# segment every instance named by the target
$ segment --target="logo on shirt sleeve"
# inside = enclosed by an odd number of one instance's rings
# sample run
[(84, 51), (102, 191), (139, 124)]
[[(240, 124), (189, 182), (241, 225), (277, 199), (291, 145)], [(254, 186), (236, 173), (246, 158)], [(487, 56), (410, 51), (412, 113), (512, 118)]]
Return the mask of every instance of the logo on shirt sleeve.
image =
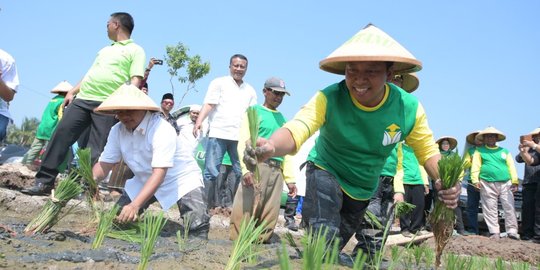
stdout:
[(382, 144), (385, 146), (398, 143), (400, 140), (401, 142), (401, 136), (402, 132), (399, 126), (395, 124), (392, 124), (385, 129)]

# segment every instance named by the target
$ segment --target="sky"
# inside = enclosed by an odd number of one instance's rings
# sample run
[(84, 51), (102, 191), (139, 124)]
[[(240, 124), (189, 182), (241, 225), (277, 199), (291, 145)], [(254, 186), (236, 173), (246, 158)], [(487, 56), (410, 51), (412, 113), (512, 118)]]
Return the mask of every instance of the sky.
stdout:
[[(190, 53), (199, 55), (211, 64), (210, 73), (196, 83), (197, 92), (192, 91), (180, 102), (187, 85), (181, 84), (174, 77), (176, 108), (202, 102), (211, 79), (228, 74), (228, 62), (231, 55), (238, 53), (246, 55), (250, 63), (244, 79), (257, 90), (259, 102), (263, 101), (262, 90), (264, 81), (272, 75), (282, 78), (292, 95), (286, 96), (279, 109), (289, 119), (318, 91), (344, 77), (320, 70), (318, 63), (370, 22), (394, 38), (422, 62), (423, 68), (419, 73), (420, 87), (414, 92), (426, 110), (430, 126), (436, 138), (447, 135), (457, 137), (459, 152), (463, 151), (466, 134), (492, 125), (503, 132), (508, 138), (499, 144), (516, 154), (520, 135), (525, 134), (540, 126), (537, 113), (539, 88), (535, 82), (540, 61), (540, 1), (464, 1), (432, 1), (426, 0), (394, 1), (385, 0), (373, 1), (310, 1), (306, 0), (284, 1), (210, 1), (206, 0), (190, 1), (105, 1), (101, 0), (87, 1), (12, 1), (0, 0), (1, 47), (15, 58), (21, 84), (10, 108), (15, 124), (20, 125), (25, 117), (40, 118), (43, 110), (53, 96), (49, 91), (63, 79), (75, 85), (85, 75), (100, 49), (110, 44), (106, 30), (106, 23), (111, 13), (120, 11), (129, 12), (136, 20), (132, 39), (144, 48), (147, 57), (164, 58), (166, 46), (181, 42), (190, 48)], [(148, 81), (150, 95), (157, 104), (163, 94), (171, 91), (171, 79), (165, 66), (154, 66)], [(517, 164), (519, 176), (523, 174), (523, 165)]]

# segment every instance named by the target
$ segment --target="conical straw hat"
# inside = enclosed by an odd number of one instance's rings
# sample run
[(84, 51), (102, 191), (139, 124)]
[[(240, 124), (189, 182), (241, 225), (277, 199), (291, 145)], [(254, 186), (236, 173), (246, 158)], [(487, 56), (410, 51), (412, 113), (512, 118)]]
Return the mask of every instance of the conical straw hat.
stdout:
[(540, 128), (535, 128), (534, 130), (529, 133), (529, 135), (539, 135), (540, 131)]
[(347, 62), (362, 61), (375, 61), (394, 62), (393, 69), (395, 73), (409, 73), (421, 70), (421, 62), (415, 58), (412, 54), (386, 33), (373, 25), (369, 24), (328, 56), (320, 62), (320, 69), (337, 74), (345, 74), (345, 65)]
[(457, 141), (454, 137), (448, 136), (444, 136), (437, 139), (436, 143), (440, 146), (441, 142), (444, 140), (448, 140), (450, 145), (450, 150), (451, 150), (455, 149), (457, 145)]
[(475, 143), (475, 139), (476, 135), (481, 131), (477, 130), (479, 131), (475, 131), (470, 133), (466, 136), (466, 139), (467, 143), (474, 145)]
[(139, 110), (160, 111), (160, 107), (157, 106), (152, 99), (138, 88), (132, 85), (123, 84), (122, 86), (113, 93), (105, 100), (94, 111), (99, 112), (106, 114), (113, 114), (117, 111), (122, 110)]
[(66, 93), (74, 87), (68, 82), (64, 80), (54, 87), (50, 92), (53, 93)]
[(497, 141), (502, 141), (506, 139), (506, 136), (500, 131), (493, 127), (487, 127), (487, 128), (481, 131), (476, 135), (476, 139), (484, 142), (483, 137), (486, 134), (496, 134), (497, 136)]
[[(394, 77), (394, 81), (396, 77), (401, 76), (402, 81), (401, 82), (401, 88), (410, 93), (414, 92), (418, 87), (419, 85), (419, 80), (417, 76), (413, 73), (406, 73), (402, 74), (396, 74)], [(392, 82), (395, 84), (395, 82), (391, 81)]]

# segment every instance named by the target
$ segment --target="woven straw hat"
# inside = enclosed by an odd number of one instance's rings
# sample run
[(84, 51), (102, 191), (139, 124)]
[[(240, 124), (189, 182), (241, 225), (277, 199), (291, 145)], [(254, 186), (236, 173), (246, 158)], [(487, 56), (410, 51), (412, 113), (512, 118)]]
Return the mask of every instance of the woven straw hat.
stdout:
[(539, 132), (540, 134), (540, 128), (535, 128), (534, 130), (529, 133), (529, 135), (540, 135)]
[(421, 62), (415, 58), (412, 54), (390, 36), (372, 24), (368, 24), (365, 28), (360, 31), (342, 45), (319, 63), (321, 69), (336, 74), (345, 74), (345, 66), (347, 62), (364, 61), (375, 61), (394, 62), (393, 67), (394, 72), (401, 74), (415, 72), (421, 70)]
[(419, 80), (416, 74), (414, 73), (406, 73), (402, 74), (397, 74), (393, 77), (401, 76), (402, 81), (401, 84), (401, 88), (410, 93), (414, 92), (418, 87), (419, 85)]
[(475, 139), (476, 135), (481, 131), (479, 130), (472, 132), (467, 135), (466, 138), (466, 142), (473, 145), (475, 144)]
[(95, 111), (106, 114), (114, 114), (120, 110), (139, 110), (160, 111), (160, 107), (156, 105), (152, 99), (138, 88), (132, 85), (123, 84), (122, 86), (113, 93), (96, 108)]
[(506, 139), (506, 136), (500, 131), (493, 127), (487, 127), (487, 128), (481, 131), (476, 135), (476, 139), (482, 141), (483, 141), (483, 136), (486, 134), (496, 134), (497, 136), (497, 141), (502, 141)]
[(68, 82), (64, 80), (54, 87), (50, 92), (53, 93), (58, 93), (56, 94), (62, 93), (66, 93), (74, 87)]
[(450, 150), (454, 150), (457, 146), (457, 141), (454, 137), (448, 136), (443, 136), (436, 140), (436, 143), (440, 146), (443, 140), (448, 140), (450, 145)]

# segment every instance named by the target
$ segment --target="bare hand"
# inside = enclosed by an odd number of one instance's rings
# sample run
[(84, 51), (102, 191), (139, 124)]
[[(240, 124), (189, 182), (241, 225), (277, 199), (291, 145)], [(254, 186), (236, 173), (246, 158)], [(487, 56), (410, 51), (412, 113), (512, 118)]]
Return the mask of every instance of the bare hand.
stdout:
[(248, 186), (253, 186), (254, 180), (254, 174), (252, 172), (248, 172), (242, 176), (242, 184), (245, 186), (250, 187)]
[(430, 191), (429, 189), (429, 185), (425, 185), (424, 188), (424, 195), (428, 195)]
[(136, 221), (138, 218), (139, 207), (136, 206), (131, 203), (123, 207), (121, 212), (116, 218), (117, 222), (124, 223)]
[(405, 201), (404, 200), (404, 198), (403, 193), (394, 193), (393, 197), (394, 201), (394, 203), (401, 202)]
[(194, 127), (192, 132), (194, 137), (197, 138), (199, 135), (201, 129), (201, 125), (200, 123), (196, 123), (195, 122)]
[(440, 179), (439, 179), (435, 181), (435, 187), (437, 191), (438, 195), (438, 199), (445, 204), (447, 208), (455, 209), (458, 205), (459, 196), (461, 192), (461, 184), (459, 181), (454, 187), (444, 190), (442, 190), (442, 184)]
[(297, 193), (297, 188), (295, 183), (289, 183), (288, 185), (287, 183), (288, 191), (289, 189), (288, 196), (289, 196), (293, 198), (295, 198)]
[(479, 181), (478, 183), (474, 184), (474, 187), (477, 189), (475, 190), (480, 190), (481, 189), (481, 185)]
[(74, 99), (74, 95), (70, 92), (68, 92), (65, 97), (62, 105), (63, 108), (67, 107), (73, 100)]

